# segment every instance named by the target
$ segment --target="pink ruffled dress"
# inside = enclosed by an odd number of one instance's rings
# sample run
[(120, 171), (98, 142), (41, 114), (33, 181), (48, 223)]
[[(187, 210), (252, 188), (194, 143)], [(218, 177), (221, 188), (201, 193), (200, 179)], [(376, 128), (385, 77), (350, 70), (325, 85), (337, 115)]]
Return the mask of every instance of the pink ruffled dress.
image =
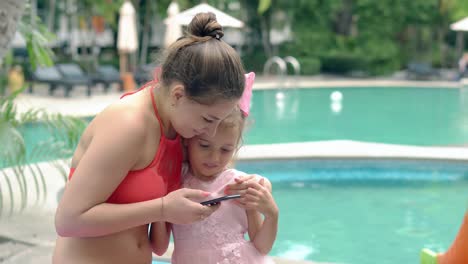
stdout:
[[(266, 264), (274, 263), (270, 258), (259, 253), (252, 243), (245, 238), (248, 228), (247, 216), (245, 210), (236, 205), (232, 200), (221, 202), (220, 208), (211, 215), (203, 220), (187, 225), (172, 225), (174, 237), (174, 249), (172, 257), (172, 263), (177, 264)], [(190, 173), (185, 173), (183, 177), (184, 182), (183, 186), (188, 188), (199, 189), (213, 193), (204, 200), (224, 196), (224, 189), (227, 184), (234, 182), (234, 178), (241, 175), (245, 175), (245, 173), (232, 169), (229, 169), (224, 171), (212, 181), (208, 182), (200, 181)]]

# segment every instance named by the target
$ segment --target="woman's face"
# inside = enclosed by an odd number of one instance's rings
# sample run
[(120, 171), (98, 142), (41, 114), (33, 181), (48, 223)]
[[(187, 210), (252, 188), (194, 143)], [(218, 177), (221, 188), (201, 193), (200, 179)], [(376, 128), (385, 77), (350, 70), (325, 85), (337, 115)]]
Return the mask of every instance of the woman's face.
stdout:
[(211, 105), (204, 105), (192, 100), (185, 96), (182, 96), (174, 103), (171, 121), (172, 125), (178, 134), (185, 138), (191, 138), (198, 135), (205, 135), (211, 137), (215, 135), (217, 128), (221, 121), (227, 117), (231, 113), (238, 102), (238, 100), (221, 100)]

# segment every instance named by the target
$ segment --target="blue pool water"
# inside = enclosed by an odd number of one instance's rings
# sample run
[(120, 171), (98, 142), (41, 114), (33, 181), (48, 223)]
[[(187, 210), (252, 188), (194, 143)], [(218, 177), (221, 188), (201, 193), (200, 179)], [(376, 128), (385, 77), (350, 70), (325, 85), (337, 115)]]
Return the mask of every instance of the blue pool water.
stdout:
[(271, 254), (288, 258), (354, 264), (418, 263), (420, 250), (425, 247), (438, 251), (446, 250), (455, 237), (467, 207), (468, 197), (468, 164), (448, 162), (420, 161), (362, 160), (293, 160), (291, 161), (270, 161), (238, 162), (238, 168), (247, 172), (260, 174), (268, 177), (273, 184), (273, 193), (280, 210), (280, 220), (278, 237)]
[[(361, 87), (359, 88), (328, 88), (265, 90), (255, 91), (253, 95), (252, 108), (250, 118), (253, 123), (249, 128), (245, 138), (246, 144), (263, 144), (344, 139), (362, 141), (398, 144), (421, 145), (462, 145), (468, 142), (468, 89), (428, 88), (400, 87)], [(342, 100), (334, 103), (330, 98), (333, 92), (341, 92)]]

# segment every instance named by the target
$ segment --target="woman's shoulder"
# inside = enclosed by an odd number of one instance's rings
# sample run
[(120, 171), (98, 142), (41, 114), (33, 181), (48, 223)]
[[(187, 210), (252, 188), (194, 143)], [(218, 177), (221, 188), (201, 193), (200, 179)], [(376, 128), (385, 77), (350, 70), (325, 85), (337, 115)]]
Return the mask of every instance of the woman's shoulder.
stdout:
[(142, 108), (131, 104), (124, 104), (117, 102), (109, 106), (96, 116), (90, 124), (89, 127), (90, 128), (87, 134), (90, 139), (98, 138), (103, 142), (108, 142), (111, 144), (118, 144), (128, 149), (129, 154), (139, 152), (146, 145), (149, 138), (159, 134), (159, 130), (153, 126), (160, 124), (154, 124)]
[(125, 102), (118, 101), (110, 105), (97, 115), (95, 119), (97, 127), (117, 127), (120, 129), (114, 132), (125, 133), (130, 133), (135, 136), (144, 136), (148, 131), (148, 125), (150, 124), (148, 114), (139, 106), (133, 103)]

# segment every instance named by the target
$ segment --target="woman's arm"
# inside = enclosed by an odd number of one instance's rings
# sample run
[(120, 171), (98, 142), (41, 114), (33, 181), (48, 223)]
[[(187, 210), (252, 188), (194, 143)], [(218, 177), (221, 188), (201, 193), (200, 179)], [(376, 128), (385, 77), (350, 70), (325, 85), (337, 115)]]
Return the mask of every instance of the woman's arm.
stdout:
[(146, 127), (144, 118), (139, 118), (139, 115), (131, 111), (124, 112), (117, 109), (111, 109), (105, 111), (98, 116), (99, 120), (94, 124), (92, 138), (87, 148), (81, 158), (71, 179), (67, 184), (62, 198), (56, 213), (56, 228), (59, 235), (64, 236), (100, 236), (121, 231), (133, 227), (152, 222), (160, 218), (161, 203), (159, 199), (125, 205), (105, 203), (127, 174), (141, 160), (141, 150), (144, 146), (146, 134)]
[(169, 243), (171, 229), (171, 225), (170, 223), (162, 222), (153, 222), (151, 225), (150, 233), (150, 237), (151, 245), (153, 252), (159, 256), (163, 255), (167, 250)]
[(72, 178), (67, 184), (62, 198), (56, 211), (55, 224), (57, 232), (60, 236), (77, 237), (90, 237), (107, 235), (125, 230), (134, 227), (158, 221), (179, 222), (189, 223), (199, 219), (201, 214), (210, 215), (216, 208), (205, 207), (188, 199), (192, 197), (203, 197), (203, 192), (199, 191), (186, 189), (173, 192), (164, 198), (164, 214), (162, 210), (162, 199), (157, 199), (129, 204), (111, 204), (106, 202), (110, 196), (125, 177), (129, 171), (145, 164), (137, 165), (140, 160), (141, 151), (145, 143), (146, 131), (145, 120), (129, 110), (125, 111), (107, 110), (95, 118), (102, 118), (99, 123), (95, 123), (93, 137), (85, 152), (81, 158)]

